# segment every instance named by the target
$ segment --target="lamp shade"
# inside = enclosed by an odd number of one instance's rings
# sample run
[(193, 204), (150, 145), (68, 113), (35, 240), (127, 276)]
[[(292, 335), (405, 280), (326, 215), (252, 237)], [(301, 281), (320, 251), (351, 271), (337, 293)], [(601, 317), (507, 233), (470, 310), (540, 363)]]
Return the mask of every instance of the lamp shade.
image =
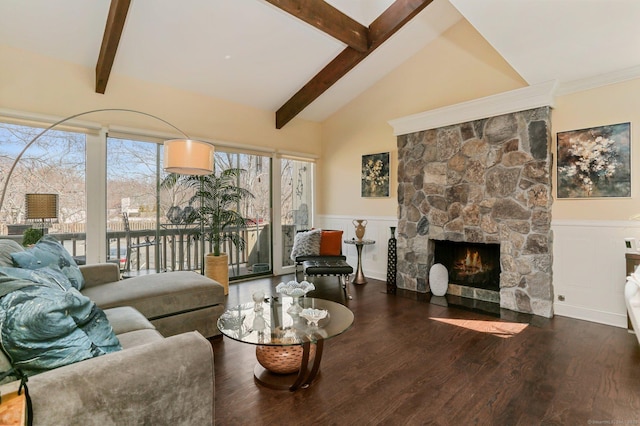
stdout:
[(164, 170), (171, 173), (191, 175), (205, 175), (213, 173), (214, 165), (214, 149), (213, 145), (200, 141), (185, 139), (173, 139), (164, 142)]
[(58, 194), (43, 194), (39, 193), (37, 194), (25, 194), (26, 212), (26, 219), (36, 221), (53, 221), (58, 219)]

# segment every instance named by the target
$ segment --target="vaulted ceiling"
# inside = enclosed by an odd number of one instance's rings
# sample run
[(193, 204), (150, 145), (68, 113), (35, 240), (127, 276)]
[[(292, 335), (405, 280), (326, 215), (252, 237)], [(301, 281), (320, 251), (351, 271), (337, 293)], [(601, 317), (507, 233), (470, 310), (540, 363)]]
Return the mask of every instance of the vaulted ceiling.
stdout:
[(108, 94), (110, 77), (121, 75), (187, 90), (275, 112), (276, 127), (280, 128), (296, 116), (315, 121), (324, 120), (461, 19), (467, 19), (530, 85), (556, 79), (567, 88), (640, 76), (640, 32), (636, 28), (640, 18), (640, 2), (635, 0), (585, 0), (579, 1), (540, 0), (282, 0), (9, 0), (0, 2), (0, 43), (96, 69), (95, 91)]

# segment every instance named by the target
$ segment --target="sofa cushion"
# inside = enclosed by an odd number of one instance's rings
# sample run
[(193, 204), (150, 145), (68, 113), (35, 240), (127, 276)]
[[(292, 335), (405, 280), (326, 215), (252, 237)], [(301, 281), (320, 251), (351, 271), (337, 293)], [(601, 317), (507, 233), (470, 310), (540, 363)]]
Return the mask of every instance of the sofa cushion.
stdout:
[(339, 230), (321, 230), (321, 237), (319, 254), (322, 256), (338, 256), (342, 254), (342, 239), (343, 231)]
[(140, 330), (135, 330), (124, 333), (118, 335), (118, 339), (119, 339), (124, 350), (129, 349), (138, 346), (158, 341), (164, 339), (164, 337), (157, 330), (153, 329), (144, 329)]
[(321, 234), (323, 230), (317, 229), (307, 231), (302, 231), (295, 234), (293, 247), (290, 258), (295, 261), (297, 257), (302, 256), (314, 255), (316, 256), (320, 254)]
[(16, 368), (20, 368), (28, 375), (33, 375), (55, 368), (108, 353), (118, 351), (121, 347), (103, 311), (74, 288), (65, 291), (55, 286), (49, 286), (34, 283), (34, 285), (14, 291), (0, 299), (0, 334), (2, 346)]
[(81, 290), (84, 285), (84, 279), (81, 272), (73, 258), (57, 239), (50, 235), (45, 235), (32, 247), (26, 250), (17, 252), (11, 255), (14, 262), (19, 267), (32, 270), (47, 267), (58, 268), (68, 277), (70, 282), (76, 289)]
[(219, 304), (225, 304), (224, 288), (217, 282), (197, 273), (189, 271), (174, 271), (164, 273), (134, 277), (111, 283), (88, 287), (83, 290), (83, 294), (92, 300), (103, 309), (125, 306), (132, 306), (150, 320)]
[(104, 312), (115, 334), (119, 336), (121, 334), (133, 331), (146, 329), (155, 330), (155, 326), (148, 321), (142, 314), (133, 308), (128, 306), (106, 309), (105, 308)]
[(13, 253), (24, 251), (24, 249), (21, 245), (14, 241), (9, 239), (0, 239), (0, 266), (9, 267), (14, 266), (13, 259), (11, 255)]

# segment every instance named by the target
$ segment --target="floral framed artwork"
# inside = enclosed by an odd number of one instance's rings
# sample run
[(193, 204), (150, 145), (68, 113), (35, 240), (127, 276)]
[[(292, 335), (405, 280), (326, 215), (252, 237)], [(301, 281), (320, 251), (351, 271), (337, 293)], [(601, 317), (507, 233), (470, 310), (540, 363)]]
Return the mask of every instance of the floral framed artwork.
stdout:
[(390, 184), (389, 180), (389, 152), (362, 156), (361, 192), (361, 197), (388, 197), (390, 193), (389, 188)]
[(630, 123), (621, 123), (590, 128), (557, 133), (557, 198), (594, 198), (631, 197), (630, 134)]

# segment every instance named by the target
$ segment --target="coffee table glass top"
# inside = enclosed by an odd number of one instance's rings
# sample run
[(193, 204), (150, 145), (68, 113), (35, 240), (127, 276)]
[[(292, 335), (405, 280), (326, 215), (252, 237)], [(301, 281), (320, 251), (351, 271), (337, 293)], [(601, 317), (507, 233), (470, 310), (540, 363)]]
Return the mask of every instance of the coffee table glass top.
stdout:
[(353, 312), (343, 305), (329, 300), (305, 297), (299, 299), (299, 305), (303, 308), (323, 309), (328, 311), (328, 315), (319, 321), (317, 326), (308, 324), (307, 320), (297, 315), (286, 313), (293, 303), (293, 298), (285, 296), (273, 296), (256, 305), (254, 302), (239, 305), (232, 308), (223, 313), (218, 320), (218, 327), (222, 334), (232, 339), (250, 344), (279, 346), (296, 345), (334, 337), (349, 329), (353, 322), (354, 318)]

